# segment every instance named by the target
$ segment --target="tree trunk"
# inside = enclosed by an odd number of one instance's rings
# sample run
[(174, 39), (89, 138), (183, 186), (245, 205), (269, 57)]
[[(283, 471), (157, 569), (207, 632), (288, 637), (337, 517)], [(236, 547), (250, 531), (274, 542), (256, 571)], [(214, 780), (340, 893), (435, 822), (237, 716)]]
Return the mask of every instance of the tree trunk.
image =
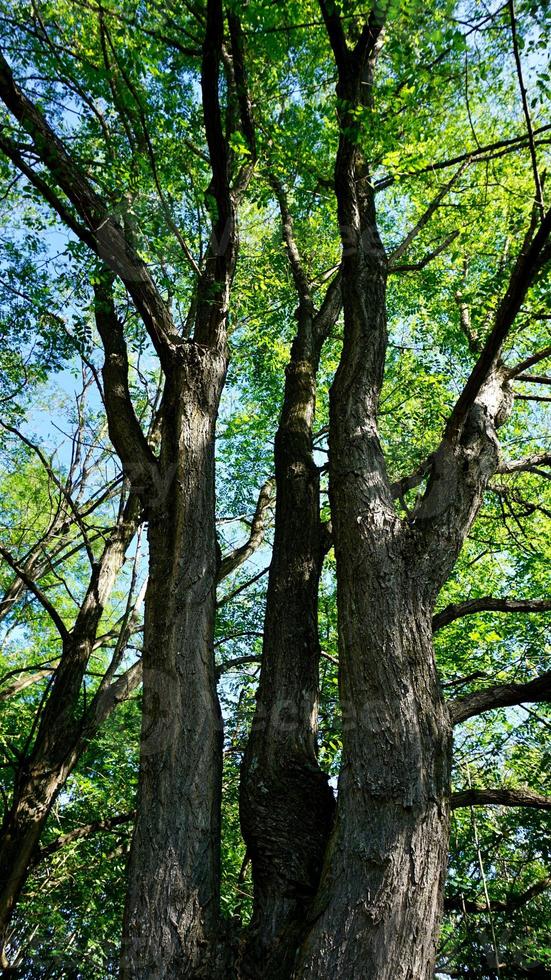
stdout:
[(139, 792), (136, 823), (130, 858), (121, 965), (122, 979), (215, 977), (212, 955), (218, 922), (222, 722), (216, 690), (213, 641), (217, 560), (215, 529), (214, 434), (218, 402), (225, 375), (225, 355), (188, 346), (182, 367), (168, 382), (163, 408), (162, 488), (157, 499), (150, 502), (148, 535), (150, 552), (149, 582), (146, 596), (143, 665), (143, 711)]
[(243, 967), (244, 976), (288, 977), (308, 907), (319, 883), (324, 850), (333, 821), (335, 798), (317, 761), (316, 742), (320, 651), (317, 616), (319, 578), (326, 548), (319, 513), (319, 473), (312, 456), (312, 426), (315, 404), (315, 369), (309, 360), (297, 357), (297, 343), (287, 369), (284, 402), (275, 443), (276, 499), (275, 534), (268, 588), (261, 677), (257, 697), (257, 706), (242, 768), (240, 807), (242, 829), (252, 864), (254, 888), (254, 911), (248, 951)]
[(428, 980), (432, 978), (441, 911), (448, 842), (448, 789), (451, 728), (439, 692), (433, 658), (429, 609), (423, 607), (408, 581), (407, 562), (390, 559), (364, 573), (352, 559), (346, 569), (340, 568), (341, 695), (344, 735), (343, 765), (339, 784), (337, 827), (329, 847), (325, 870), (313, 913), (315, 920), (302, 951), (297, 979), (343, 977), (356, 980)]
[(7, 971), (10, 965), (6, 947), (9, 931), (9, 924), (22, 890), (31, 870), (36, 849), (46, 821), (66, 774), (52, 773), (42, 765), (28, 772), (18, 789), (11, 808), (5, 819), (0, 840), (0, 967)]
[(322, 7), (338, 63), (341, 135), (335, 169), (335, 186), (343, 247), (342, 278), (344, 341), (339, 367), (330, 393), (329, 460), (330, 497), (336, 560), (339, 634), (340, 699), (343, 718), (343, 752), (335, 829), (326, 853), (321, 883), (294, 974), (295, 980), (328, 980), (337, 976), (353, 980), (429, 980), (433, 975), (447, 856), (451, 726), (439, 689), (433, 654), (431, 621), (434, 593), (425, 581), (414, 530), (396, 515), (377, 428), (378, 401), (383, 380), (387, 344), (386, 311), (387, 258), (378, 233), (372, 184), (361, 154), (353, 107), (369, 101), (380, 31), (375, 22), (360, 37), (353, 52), (347, 48), (337, 14)]
[(94, 735), (106, 714), (99, 710), (96, 715), (97, 699), (92, 702), (89, 713), (80, 711), (79, 698), (83, 677), (93, 648), (102, 614), (123, 561), (126, 550), (135, 532), (139, 511), (136, 498), (129, 498), (121, 522), (112, 531), (99, 562), (95, 565), (87, 591), (72, 631), (64, 633), (62, 657), (53, 676), (50, 693), (45, 703), (32, 750), (27, 758), (21, 760), (16, 777), (12, 804), (5, 816), (0, 833), (0, 964), (8, 966), (4, 948), (9, 924), (19, 897), (32, 868), (33, 859), (43, 828), (57, 796), (77, 762), (88, 739)]
[(362, 239), (343, 265), (344, 347), (330, 399), (330, 494), (337, 573), (341, 710), (343, 714), (343, 758), (339, 786), (336, 828), (328, 849), (321, 885), (312, 913), (313, 924), (302, 950), (295, 975), (299, 979), (341, 977), (376, 980), (427, 980), (432, 976), (441, 907), (448, 838), (450, 723), (439, 690), (433, 654), (431, 618), (434, 596), (423, 575), (415, 532), (396, 515), (376, 426), (377, 408), (386, 348), (386, 259), (377, 233), (372, 206), (368, 206)]

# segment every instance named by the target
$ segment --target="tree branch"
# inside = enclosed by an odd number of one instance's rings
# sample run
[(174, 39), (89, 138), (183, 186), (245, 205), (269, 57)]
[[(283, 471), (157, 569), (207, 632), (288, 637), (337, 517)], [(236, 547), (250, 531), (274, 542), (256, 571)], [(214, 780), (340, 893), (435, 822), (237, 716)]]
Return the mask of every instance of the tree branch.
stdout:
[(549, 238), (551, 231), (551, 209), (542, 219), (536, 232), (519, 254), (511, 273), (507, 290), (497, 309), (492, 330), (462, 392), (457, 401), (446, 426), (446, 436), (453, 442), (460, 432), (470, 410), (480, 390), (496, 363), (503, 344), (529, 289), (539, 272), (550, 257)]
[[(534, 898), (548, 890), (551, 885), (551, 876), (538, 881), (521, 893), (510, 892), (505, 901), (498, 901), (492, 900), (491, 905), (492, 911), (503, 912), (511, 912), (525, 905)], [(447, 896), (443, 905), (446, 912), (455, 911), (475, 914), (482, 913), (487, 914), (488, 907), (486, 902), (478, 902), (466, 899), (461, 895)]]
[(551, 465), (551, 453), (539, 453), (516, 460), (506, 460), (501, 463), (497, 470), (497, 474), (506, 474), (529, 471), (536, 467), (544, 465)]
[[(73, 205), (88, 229), (83, 237), (79, 226), (69, 225), (121, 279), (133, 300), (141, 316), (163, 366), (168, 367), (172, 359), (173, 342), (177, 334), (168, 308), (162, 299), (145, 264), (125, 237), (119, 223), (110, 215), (106, 204), (87, 179), (40, 111), (16, 84), (10, 66), (0, 52), (0, 97), (14, 117), (31, 137), (36, 154), (52, 175), (57, 184)], [(52, 204), (52, 192), (46, 199)], [(38, 186), (32, 176), (27, 175)]]
[(273, 500), (274, 481), (271, 477), (263, 485), (260, 491), (252, 521), (248, 540), (242, 545), (235, 549), (221, 560), (216, 583), (219, 583), (240, 566), (260, 547), (264, 538), (265, 528), (265, 519), (266, 511)]
[(473, 788), (451, 794), (451, 809), (474, 806), (518, 806), (542, 809), (551, 809), (551, 798), (542, 795), (527, 789), (495, 789), (489, 788), (481, 789)]
[(391, 264), (389, 270), (389, 274), (396, 274), (410, 272), (420, 271), (426, 267), (429, 263), (437, 257), (457, 238), (459, 231), (455, 230), (443, 240), (441, 244), (431, 251), (426, 254), (422, 259), (415, 263), (403, 264)]
[(514, 367), (508, 370), (508, 377), (511, 379), (517, 377), (526, 370), (530, 368), (541, 361), (551, 357), (551, 345), (534, 354), (524, 360)]
[[(441, 202), (464, 171), (468, 165), (469, 160), (465, 160), (452, 177), (440, 190), (421, 217), (399, 245), (389, 254), (389, 263), (391, 271), (395, 266), (398, 260), (402, 258), (412, 242), (429, 222), (431, 218), (438, 208)], [(454, 232), (455, 238), (459, 232)]]
[(48, 669), (44, 669), (34, 672), (25, 673), (11, 684), (4, 688), (0, 689), (0, 701), (7, 700), (24, 690), (28, 687), (49, 676), (53, 673), (55, 666)]
[(72, 842), (85, 838), (102, 831), (109, 832), (114, 830), (121, 826), (134, 820), (136, 811), (130, 812), (102, 820), (97, 820), (85, 825), (80, 826), (69, 832), (56, 838), (48, 844), (39, 849), (34, 859), (35, 865)]
[(83, 738), (87, 740), (93, 737), (103, 722), (119, 704), (127, 700), (140, 684), (142, 680), (142, 662), (139, 660), (129, 668), (115, 681), (106, 688), (99, 690), (92, 701), (87, 717), (83, 734)]
[[(425, 174), (459, 165), (465, 162), (475, 162), (480, 158), (484, 158), (495, 151), (513, 152), (526, 146), (529, 138), (524, 134), (520, 136), (501, 140), (475, 148), (451, 158), (433, 163), (416, 171), (404, 174), (388, 176), (377, 181), (375, 185), (375, 193), (383, 190), (392, 185), (401, 179), (407, 179), (421, 176)], [(551, 130), (551, 124), (547, 124), (534, 131), (535, 136)]]
[(534, 384), (534, 383), (546, 385), (546, 386), (551, 385), (551, 376), (531, 375), (522, 374), (517, 376), (517, 380)]
[(321, 305), (313, 320), (313, 328), (314, 340), (320, 351), (323, 344), (337, 320), (340, 314), (342, 307), (342, 287), (341, 272), (339, 268), (327, 288)]
[(20, 568), (17, 562), (6, 549), (0, 546), (0, 554), (11, 568), (26, 586), (33, 594), (48, 614), (56, 627), (64, 644), (69, 639), (69, 632), (57, 610), (37, 584), (22, 568)]
[(526, 126), (534, 179), (536, 194), (536, 204), (542, 213), (544, 209), (543, 189), (538, 168), (534, 136), (528, 101), (527, 93), (524, 81), (517, 35), (515, 10), (514, 5), (514, 0), (508, 0), (508, 8), (510, 16), (512, 40), (516, 69)]
[(293, 228), (293, 221), (289, 206), (287, 195), (282, 183), (274, 173), (270, 172), (267, 177), (278, 202), (281, 217), (282, 237), (285, 244), (288, 258), (292, 273), (295, 286), (301, 303), (311, 304), (310, 285), (303, 266), (301, 256), (294, 237)]
[(201, 84), (204, 125), (211, 164), (212, 176), (205, 200), (211, 216), (211, 237), (198, 286), (194, 338), (198, 344), (209, 347), (218, 347), (225, 345), (228, 295), (237, 253), (237, 230), (235, 204), (231, 189), (229, 144), (224, 131), (220, 98), (220, 65), (223, 47), (223, 8), (221, 0), (208, 0), (201, 73)]
[(487, 611), (505, 613), (518, 613), (522, 614), (546, 612), (551, 610), (551, 599), (526, 599), (522, 600), (504, 599), (486, 596), (455, 604), (451, 604), (433, 617), (432, 625), (435, 632), (462, 617), (473, 614)]
[(129, 389), (127, 349), (122, 328), (116, 313), (113, 296), (113, 284), (109, 274), (104, 274), (94, 285), (94, 309), (96, 325), (104, 347), (105, 359), (102, 372), (104, 383), (104, 396), (110, 437), (134, 490), (142, 496), (145, 503), (154, 486), (159, 472), (156, 458), (151, 449), (135, 414)]
[(450, 702), (449, 706), (453, 724), (457, 724), (469, 718), (490, 710), (518, 705), (525, 703), (551, 702), (551, 672), (547, 672), (531, 681), (523, 684), (514, 683), (497, 685), (470, 694)]

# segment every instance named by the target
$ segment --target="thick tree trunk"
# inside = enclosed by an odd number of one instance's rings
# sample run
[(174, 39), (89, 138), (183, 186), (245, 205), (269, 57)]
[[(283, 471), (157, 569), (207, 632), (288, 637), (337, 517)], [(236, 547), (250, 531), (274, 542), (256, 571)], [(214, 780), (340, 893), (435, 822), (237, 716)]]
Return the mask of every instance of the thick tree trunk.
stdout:
[(312, 426), (315, 403), (315, 369), (309, 360), (294, 356), (287, 367), (284, 402), (275, 443), (276, 501), (275, 534), (267, 597), (262, 666), (255, 716), (242, 768), (240, 807), (242, 828), (252, 863), (254, 890), (254, 912), (247, 955), (242, 967), (244, 976), (289, 977), (307, 908), (317, 889), (325, 847), (333, 821), (334, 799), (325, 774), (320, 770), (316, 755), (316, 740), (320, 650), (317, 619), (318, 585), (324, 554), (324, 535), (319, 516), (319, 474), (312, 456)]
[(337, 826), (328, 851), (326, 867), (313, 914), (315, 920), (301, 953), (297, 979), (343, 977), (353, 980), (429, 980), (433, 975), (448, 847), (448, 777), (450, 750), (450, 725), (439, 692), (433, 660), (429, 610), (422, 606), (409, 584), (407, 565), (398, 559), (364, 572), (352, 560), (346, 574), (341, 561), (340, 614), (342, 679), (341, 684), (344, 736), (343, 765), (339, 785)]
[(150, 567), (146, 598), (143, 665), (143, 713), (137, 818), (131, 851), (120, 976), (125, 980), (202, 977), (214, 978), (216, 971), (212, 956), (218, 922), (222, 723), (216, 690), (213, 641), (217, 556), (215, 532), (214, 433), (218, 403), (225, 372), (225, 356), (188, 346), (183, 367), (167, 384), (168, 393), (163, 408), (162, 491), (150, 505), (149, 531)]
[(429, 980), (433, 972), (447, 854), (450, 736), (450, 723), (439, 690), (433, 654), (431, 620), (433, 595), (418, 562), (415, 534), (395, 513), (375, 421), (386, 346), (385, 301), (386, 261), (373, 223), (342, 270), (345, 336), (342, 358), (331, 392), (330, 433), (330, 492), (337, 571), (341, 707), (343, 715), (343, 754), (335, 832), (328, 849), (322, 880), (313, 911), (313, 925), (302, 948), (295, 976), (301, 979), (342, 977), (357, 980)]
[(340, 696), (343, 719), (343, 752), (335, 830), (327, 849), (321, 884), (311, 914), (311, 925), (293, 974), (296, 980), (328, 980), (337, 976), (354, 980), (429, 980), (433, 975), (447, 855), (451, 726), (439, 690), (433, 654), (431, 620), (434, 595), (421, 570), (415, 533), (395, 512), (377, 429), (377, 413), (386, 355), (386, 257), (377, 229), (374, 199), (351, 108), (369, 101), (380, 29), (372, 19), (353, 51), (346, 47), (338, 15), (323, 7), (339, 70), (341, 136), (335, 169), (335, 185), (343, 246), (342, 279), (345, 342), (330, 397), (329, 458), (330, 497), (336, 560), (339, 631)]

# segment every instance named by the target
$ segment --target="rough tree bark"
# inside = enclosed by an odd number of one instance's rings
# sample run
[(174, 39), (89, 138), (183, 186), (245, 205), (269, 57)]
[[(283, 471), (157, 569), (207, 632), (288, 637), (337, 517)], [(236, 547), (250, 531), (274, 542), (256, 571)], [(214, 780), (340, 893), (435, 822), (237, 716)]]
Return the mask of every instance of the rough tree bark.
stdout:
[[(153, 468), (144, 457), (146, 484), (143, 497), (149, 520), (150, 572), (145, 606), (143, 712), (137, 816), (130, 858), (121, 961), (121, 979), (214, 977), (224, 970), (219, 903), (220, 873), (220, 815), (222, 764), (222, 722), (217, 693), (214, 654), (215, 589), (219, 567), (215, 522), (214, 447), (216, 419), (227, 368), (227, 313), (238, 248), (237, 203), (247, 185), (254, 162), (254, 145), (242, 52), (241, 30), (237, 17), (230, 17), (231, 50), (224, 50), (228, 91), (227, 132), (222, 124), (219, 72), (223, 49), (223, 10), (221, 0), (208, 0), (201, 76), (204, 119), (212, 172), (209, 194), (212, 224), (211, 241), (196, 291), (193, 340), (176, 342), (164, 364), (165, 388), (161, 409), (161, 451)], [(238, 125), (249, 145), (249, 158), (231, 182), (230, 136)], [(132, 447), (111, 411), (112, 439), (129, 470), (134, 466)], [(115, 328), (103, 332), (107, 354)]]
[[(448, 842), (450, 718), (438, 687), (432, 645), (432, 615), (437, 592), (447, 578), (498, 463), (497, 430), (513, 403), (498, 353), (529, 286), (548, 254), (549, 215), (534, 223), (495, 318), (494, 327), (452, 415), (442, 443), (431, 459), (427, 491), (407, 521), (396, 514), (377, 431), (377, 411), (386, 355), (386, 257), (377, 229), (373, 188), (357, 142), (357, 108), (369, 102), (382, 25), (373, 14), (350, 46), (337, 6), (319, 0), (336, 61), (341, 134), (334, 173), (343, 251), (341, 284), (345, 326), (342, 358), (330, 395), (330, 489), (338, 583), (341, 703), (344, 717), (344, 745), (336, 823), (325, 852), (320, 884), (314, 896), (333, 805), (314, 753), (319, 645), (315, 605), (323, 551), (318, 478), (311, 454), (318, 349), (313, 310), (289, 234), (285, 237), (299, 295), (299, 327), (289, 367), (276, 447), (277, 515), (258, 712), (243, 768), (242, 823), (254, 864), (255, 908), (248, 969), (277, 977), (368, 980), (429, 980), (433, 970)], [(237, 250), (236, 206), (254, 162), (254, 143), (238, 20), (229, 15), (230, 50), (224, 49), (222, 0), (208, 0), (202, 67), (202, 100), (212, 179), (207, 196), (211, 209), (213, 240), (200, 274), (193, 311), (193, 340), (183, 340), (147, 268), (100, 196), (35, 106), (18, 88), (4, 59), (0, 56), (0, 96), (22, 127), (51, 179), (46, 182), (26, 161), (17, 142), (0, 133), (0, 148), (127, 290), (149, 334), (165, 375), (160, 456), (153, 455), (135, 416), (129, 392), (126, 347), (108, 274), (96, 286), (96, 317), (105, 352), (105, 396), (111, 439), (147, 515), (151, 563), (146, 608), (140, 786), (123, 936), (122, 979), (217, 977), (223, 970), (218, 961), (221, 732), (213, 654), (214, 592), (218, 570), (214, 518), (214, 427), (227, 364), (226, 319)], [(238, 124), (251, 156), (230, 183), (232, 129)], [(226, 67), (226, 129), (221, 119), (219, 63)]]
[(191, 347), (185, 351), (185, 362), (169, 381), (170, 395), (163, 402), (162, 465), (166, 482), (166, 497), (150, 502), (148, 514), (149, 576), (145, 605), (141, 755), (137, 816), (130, 860), (122, 965), (122, 977), (209, 976), (205, 943), (214, 941), (218, 914), (222, 724), (216, 691), (213, 642), (217, 565), (214, 505), (214, 431), (218, 400), (226, 373), (224, 352), (201, 351)]
[(320, 573), (330, 538), (320, 519), (319, 471), (313, 458), (313, 426), (316, 396), (316, 376), (322, 345), (340, 310), (340, 280), (333, 281), (317, 314), (292, 232), (292, 224), (285, 193), (274, 179), (274, 188), (280, 204), (284, 237), (298, 295), (297, 330), (286, 369), (284, 395), (274, 449), (276, 496), (274, 543), (268, 583), (261, 672), (254, 718), (241, 770), (240, 801), (241, 824), (252, 866), (254, 889), (254, 913), (248, 937), (248, 950), (241, 968), (244, 976), (288, 977), (303, 927), (306, 910), (317, 889), (325, 847), (332, 825), (335, 805), (332, 791), (318, 763), (316, 740), (319, 679), (318, 592)]
[[(222, 735), (214, 672), (213, 631), (218, 558), (214, 522), (214, 428), (227, 365), (226, 326), (229, 296), (238, 248), (236, 208), (251, 175), (255, 157), (239, 20), (229, 15), (230, 48), (223, 48), (224, 18), (221, 0), (207, 0), (201, 74), (203, 114), (212, 172), (205, 200), (211, 216), (211, 243), (202, 261), (190, 317), (194, 324), (193, 340), (184, 339), (148, 269), (111, 210), (39, 110), (15, 82), (7, 61), (0, 55), (0, 97), (33, 143), (36, 155), (52, 178), (49, 183), (24, 161), (16, 142), (2, 135), (1, 148), (68, 226), (100, 260), (94, 288), (96, 321), (106, 354), (103, 375), (109, 432), (124, 469), (147, 517), (151, 567), (146, 597), (140, 785), (124, 924), (121, 974), (123, 978), (213, 976), (218, 916)], [(117, 317), (113, 278), (117, 277), (127, 291), (149, 335), (165, 376), (159, 457), (152, 452), (135, 414), (129, 391), (127, 350), (122, 327)], [(250, 150), (245, 163), (231, 151), (231, 137), (239, 128)], [(227, 106), (222, 119), (220, 69), (222, 59), (226, 69)]]
[(354, 108), (369, 101), (381, 27), (373, 13), (353, 48), (348, 45), (341, 20), (331, 4), (320, 3), (337, 65), (341, 134), (335, 170), (335, 187), (343, 246), (342, 287), (345, 329), (342, 357), (330, 394), (329, 461), (330, 493), (336, 561), (340, 651), (340, 694), (343, 717), (343, 755), (335, 830), (327, 850), (321, 885), (312, 910), (311, 928), (301, 950), (294, 978), (367, 977), (379, 980), (428, 980), (433, 976), (448, 848), (449, 782), (451, 719), (440, 692), (433, 655), (431, 622), (436, 595), (448, 577), (481, 502), (489, 478), (499, 465), (496, 430), (513, 405), (506, 372), (498, 362), (500, 348), (528, 287), (544, 260), (549, 215), (520, 256), (491, 333), (446, 429), (444, 439), (432, 462), (427, 491), (410, 521), (397, 517), (377, 431), (377, 411), (386, 354), (386, 281), (388, 262), (378, 234), (373, 191), (355, 133)]

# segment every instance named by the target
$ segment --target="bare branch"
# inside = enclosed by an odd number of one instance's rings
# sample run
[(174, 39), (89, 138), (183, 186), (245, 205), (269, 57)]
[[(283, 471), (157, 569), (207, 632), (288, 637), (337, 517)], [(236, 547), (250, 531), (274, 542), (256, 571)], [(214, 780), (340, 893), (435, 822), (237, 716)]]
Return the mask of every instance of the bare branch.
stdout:
[(498, 466), (497, 474), (508, 474), (518, 472), (523, 472), (532, 470), (536, 467), (544, 465), (551, 465), (551, 453), (538, 453), (516, 460), (505, 460)]
[(514, 5), (514, 0), (508, 0), (508, 8), (510, 16), (513, 47), (515, 61), (518, 80), (526, 126), (536, 192), (536, 203), (542, 213), (544, 209), (543, 190), (542, 182), (539, 174), (533, 129), (528, 102), (527, 91), (524, 81), (517, 35), (515, 10)]
[[(392, 175), (378, 180), (375, 185), (375, 191), (380, 192), (400, 180), (412, 178), (436, 171), (460, 165), (465, 162), (475, 162), (479, 160), (492, 159), (491, 153), (498, 156), (504, 153), (513, 152), (526, 146), (528, 141), (528, 137), (524, 134), (520, 136), (501, 140), (467, 151), (452, 158), (432, 163), (418, 170), (403, 174)], [(534, 131), (535, 136), (551, 130), (551, 124), (547, 124)]]
[(216, 671), (216, 677), (219, 681), (220, 676), (225, 673), (243, 666), (255, 663), (261, 663), (261, 656), (250, 655), (248, 656), (239, 657), (225, 662), (217, 666)]
[(551, 357), (551, 345), (534, 354), (524, 360), (508, 371), (508, 376), (510, 379), (518, 377), (523, 372), (541, 361)]
[(266, 566), (250, 579), (225, 596), (218, 600), (217, 605), (219, 607), (226, 604), (249, 587), (261, 579), (269, 570), (269, 566)]
[[(548, 890), (551, 885), (551, 876), (535, 883), (523, 892), (519, 893), (511, 892), (504, 901), (492, 901), (491, 905), (492, 911), (503, 912), (511, 912), (524, 906), (534, 898)], [(466, 899), (461, 895), (446, 896), (444, 907), (446, 912), (454, 911), (465, 912), (474, 914), (481, 913), (487, 914), (488, 908), (486, 902), (478, 902)]]
[(433, 633), (464, 616), (487, 611), (506, 613), (518, 613), (523, 614), (547, 612), (551, 609), (551, 599), (526, 599), (522, 600), (504, 599), (489, 596), (485, 596), (456, 604), (451, 604), (432, 618)]
[(264, 538), (266, 512), (273, 500), (274, 481), (271, 477), (263, 485), (260, 491), (251, 525), (249, 537), (247, 541), (222, 559), (218, 573), (217, 582), (219, 583), (247, 560), (260, 546)]
[[(0, 98), (33, 141), (34, 151), (52, 175), (58, 186), (72, 203), (87, 229), (84, 237), (79, 226), (69, 225), (109, 266), (125, 285), (142, 318), (163, 366), (167, 367), (171, 364), (173, 343), (177, 335), (171, 316), (152, 279), (146, 265), (126, 238), (120, 224), (109, 212), (107, 205), (95, 190), (40, 111), (16, 84), (10, 66), (0, 52)], [(32, 171), (26, 174), (43, 193), (44, 181), (40, 188)], [(45, 199), (52, 203), (52, 193)]]
[(443, 242), (434, 249), (429, 252), (418, 262), (406, 264), (391, 264), (389, 270), (389, 274), (395, 274), (419, 271), (423, 269), (433, 260), (437, 257), (455, 240), (460, 231), (456, 230), (443, 240)]
[(551, 672), (547, 672), (531, 681), (523, 684), (516, 683), (496, 685), (467, 695), (451, 702), (449, 706), (453, 724), (457, 724), (471, 717), (493, 709), (518, 705), (525, 703), (551, 702)]
[(69, 632), (57, 610), (37, 584), (22, 568), (20, 568), (17, 562), (6, 549), (0, 546), (0, 554), (15, 573), (38, 600), (50, 617), (57, 629), (63, 642), (67, 641), (69, 636)]
[(83, 540), (91, 566), (94, 562), (94, 557), (88, 537), (88, 533), (80, 512), (67, 488), (58, 477), (43, 451), (37, 444), (33, 442), (18, 429), (14, 426), (0, 420), (0, 425), (7, 431), (15, 435), (37, 455), (48, 476), (59, 492), (61, 496), (66, 502), (82, 535)]
[(271, 171), (267, 177), (278, 202), (281, 217), (282, 235), (286, 248), (295, 286), (301, 303), (312, 305), (309, 282), (303, 266), (301, 256), (294, 237), (293, 228), (293, 221), (289, 206), (287, 194), (280, 179)]
[(34, 672), (24, 673), (18, 677), (16, 681), (0, 690), (0, 701), (7, 700), (16, 695), (30, 686), (51, 675), (55, 669), (53, 665), (48, 669), (44, 669)]
[(446, 436), (453, 442), (460, 431), (467, 416), (481, 388), (497, 362), (503, 344), (529, 289), (536, 277), (550, 257), (549, 238), (551, 231), (551, 209), (543, 218), (536, 232), (525, 245), (518, 256), (510, 276), (508, 287), (496, 311), (493, 328), (453, 410), (446, 426)]
[(479, 789), (475, 788), (453, 793), (451, 797), (451, 809), (474, 806), (515, 806), (530, 807), (542, 809), (551, 809), (551, 798), (542, 795), (527, 789)]
[(342, 288), (340, 267), (337, 271), (326, 290), (324, 298), (318, 311), (313, 320), (313, 331), (315, 340), (320, 349), (324, 342), (328, 337), (340, 314), (342, 307)]
[(530, 375), (522, 374), (517, 376), (517, 380), (532, 383), (536, 383), (546, 385), (551, 385), (551, 376), (546, 376)]
[(108, 832), (116, 830), (119, 827), (129, 823), (135, 819), (135, 811), (130, 812), (102, 820), (97, 820), (85, 825), (80, 826), (69, 832), (56, 838), (48, 844), (39, 849), (34, 860), (35, 865), (64, 847), (73, 842), (90, 836), (99, 832)]
[[(391, 271), (395, 267), (398, 260), (402, 258), (411, 243), (419, 234), (428, 223), (442, 201), (468, 165), (469, 161), (466, 159), (452, 177), (440, 190), (421, 217), (399, 245), (389, 254), (389, 263)], [(455, 232), (454, 237), (459, 233)]]
[(142, 662), (139, 660), (129, 668), (116, 680), (106, 688), (100, 690), (95, 696), (89, 709), (83, 734), (83, 738), (87, 739), (92, 738), (103, 722), (119, 704), (127, 700), (142, 682)]
[(395, 481), (390, 486), (390, 490), (393, 498), (402, 498), (406, 492), (417, 487), (421, 484), (431, 468), (433, 456), (431, 455), (418, 466), (412, 473), (407, 476), (402, 477)]
[(519, 394), (515, 393), (515, 399), (518, 400), (526, 401), (547, 402), (551, 402), (551, 396), (531, 395)]

